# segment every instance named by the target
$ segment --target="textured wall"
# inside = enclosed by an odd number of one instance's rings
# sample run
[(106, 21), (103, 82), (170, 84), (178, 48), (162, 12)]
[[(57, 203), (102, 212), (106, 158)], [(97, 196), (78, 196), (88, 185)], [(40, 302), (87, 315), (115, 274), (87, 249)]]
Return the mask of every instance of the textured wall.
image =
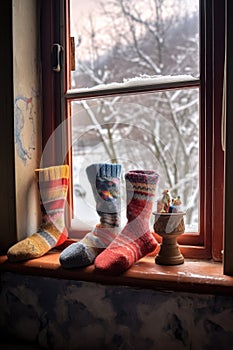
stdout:
[(31, 234), (37, 228), (39, 219), (37, 214), (38, 212), (38, 195), (34, 175), (34, 171), (39, 165), (41, 154), (41, 117), (40, 84), (40, 60), (38, 28), (39, 20), (37, 0), (13, 0), (13, 53), (14, 75), (14, 122), (16, 177), (17, 215), (17, 232), (19, 240), (23, 238), (28, 234)]
[(39, 343), (44, 349), (69, 350), (95, 349), (148, 350), (171, 350), (190, 349), (194, 350), (211, 349), (229, 350), (233, 348), (233, 298), (229, 297), (168, 292), (161, 292), (117, 286), (108, 286), (87, 282), (69, 281), (47, 278), (24, 276), (6, 272), (2, 274), (1, 279), (2, 290), (0, 296), (0, 322), (1, 330), (5, 333), (9, 332), (14, 335), (32, 342)]

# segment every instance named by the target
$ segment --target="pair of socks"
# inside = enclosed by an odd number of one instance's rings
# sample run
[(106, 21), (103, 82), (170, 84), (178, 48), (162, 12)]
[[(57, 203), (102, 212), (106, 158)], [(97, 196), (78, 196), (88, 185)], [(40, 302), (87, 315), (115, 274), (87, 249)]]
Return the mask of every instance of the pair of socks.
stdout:
[[(157, 172), (138, 170), (129, 172), (125, 175), (127, 200), (127, 224), (120, 232), (120, 187), (121, 165), (117, 164), (93, 164), (87, 168), (87, 175), (91, 184), (96, 204), (96, 209), (101, 222), (79, 242), (73, 244), (64, 249), (60, 256), (60, 263), (65, 268), (88, 266), (94, 262), (96, 270), (112, 274), (120, 274), (132, 266), (135, 262), (155, 249), (158, 244), (149, 228), (149, 224), (158, 176)], [(64, 221), (64, 209), (68, 185), (68, 176), (69, 170), (68, 166), (59, 166), (44, 169), (40, 169), (36, 171), (40, 188), (41, 200), (42, 224), (38, 232), (18, 243), (9, 249), (7, 253), (9, 261), (15, 262), (39, 257), (66, 241), (67, 234)]]

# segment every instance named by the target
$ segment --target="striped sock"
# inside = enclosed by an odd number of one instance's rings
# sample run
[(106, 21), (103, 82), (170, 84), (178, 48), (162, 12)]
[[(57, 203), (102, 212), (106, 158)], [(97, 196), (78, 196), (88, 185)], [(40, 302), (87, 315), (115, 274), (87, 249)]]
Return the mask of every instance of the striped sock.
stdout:
[(158, 180), (158, 174), (153, 171), (145, 171), (137, 170), (128, 172), (125, 177), (126, 179), (127, 203), (127, 223), (123, 230), (109, 246), (109, 247), (98, 256), (95, 261), (95, 266), (97, 271), (108, 273), (114, 275), (120, 274), (132, 266), (135, 262), (154, 250), (157, 246), (157, 242), (154, 237), (149, 228), (149, 219), (151, 214), (156, 185)]
[(42, 216), (42, 223), (38, 231), (27, 238), (17, 243), (8, 250), (7, 254), (9, 261), (14, 262), (36, 258), (42, 256), (53, 248), (63, 243), (66, 239), (68, 235), (65, 225), (64, 218), (64, 210), (68, 187), (69, 169), (69, 165), (63, 165), (61, 166), (57, 166), (35, 170), (37, 177), (40, 194), (40, 205)]
[(96, 209), (100, 219), (100, 223), (80, 241), (72, 244), (65, 249), (63, 251), (60, 256), (60, 263), (65, 268), (70, 268), (87, 266), (93, 263), (96, 256), (102, 252), (112, 241), (116, 236), (119, 231), (120, 219), (120, 199), (119, 192), (121, 165), (119, 164), (91, 164), (86, 170), (89, 180), (91, 184), (96, 203)]

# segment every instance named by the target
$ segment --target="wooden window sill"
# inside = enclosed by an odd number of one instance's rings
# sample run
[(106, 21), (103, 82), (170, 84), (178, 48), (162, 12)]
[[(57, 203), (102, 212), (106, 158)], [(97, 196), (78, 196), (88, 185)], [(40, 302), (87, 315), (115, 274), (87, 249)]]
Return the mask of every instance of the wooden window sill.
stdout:
[(155, 264), (153, 257), (145, 257), (138, 262), (122, 275), (116, 277), (97, 273), (93, 265), (83, 268), (79, 268), (67, 270), (61, 267), (59, 261), (60, 251), (54, 250), (42, 257), (24, 262), (16, 263), (9, 263), (6, 256), (0, 256), (0, 270), (14, 272), (22, 274), (42, 276), (66, 279), (87, 281), (105, 284), (120, 285), (124, 285), (142, 288), (149, 288), (159, 290), (174, 291), (191, 292), (203, 294), (209, 294), (232, 295), (233, 291), (233, 277), (223, 275), (222, 268), (222, 264), (204, 260), (194, 260), (186, 259), (183, 265), (169, 266), (163, 266)]

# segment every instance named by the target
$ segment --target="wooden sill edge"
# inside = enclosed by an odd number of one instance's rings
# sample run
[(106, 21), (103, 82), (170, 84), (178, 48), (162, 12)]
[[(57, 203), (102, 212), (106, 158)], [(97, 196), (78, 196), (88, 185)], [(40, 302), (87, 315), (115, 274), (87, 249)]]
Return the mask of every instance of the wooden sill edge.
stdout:
[(233, 277), (223, 275), (222, 268), (222, 264), (204, 260), (193, 260), (185, 259), (184, 264), (173, 266), (163, 266), (155, 264), (153, 257), (145, 257), (132, 266), (130, 269), (120, 276), (111, 276), (97, 273), (93, 265), (83, 268), (69, 269), (65, 269), (60, 266), (59, 259), (60, 251), (53, 250), (44, 256), (39, 258), (17, 263), (9, 263), (6, 256), (0, 256), (0, 270), (13, 272), (21, 274), (58, 278), (69, 280), (73, 280), (94, 282), (103, 284), (120, 285), (167, 291), (189, 292), (203, 294), (229, 295), (233, 295)]

